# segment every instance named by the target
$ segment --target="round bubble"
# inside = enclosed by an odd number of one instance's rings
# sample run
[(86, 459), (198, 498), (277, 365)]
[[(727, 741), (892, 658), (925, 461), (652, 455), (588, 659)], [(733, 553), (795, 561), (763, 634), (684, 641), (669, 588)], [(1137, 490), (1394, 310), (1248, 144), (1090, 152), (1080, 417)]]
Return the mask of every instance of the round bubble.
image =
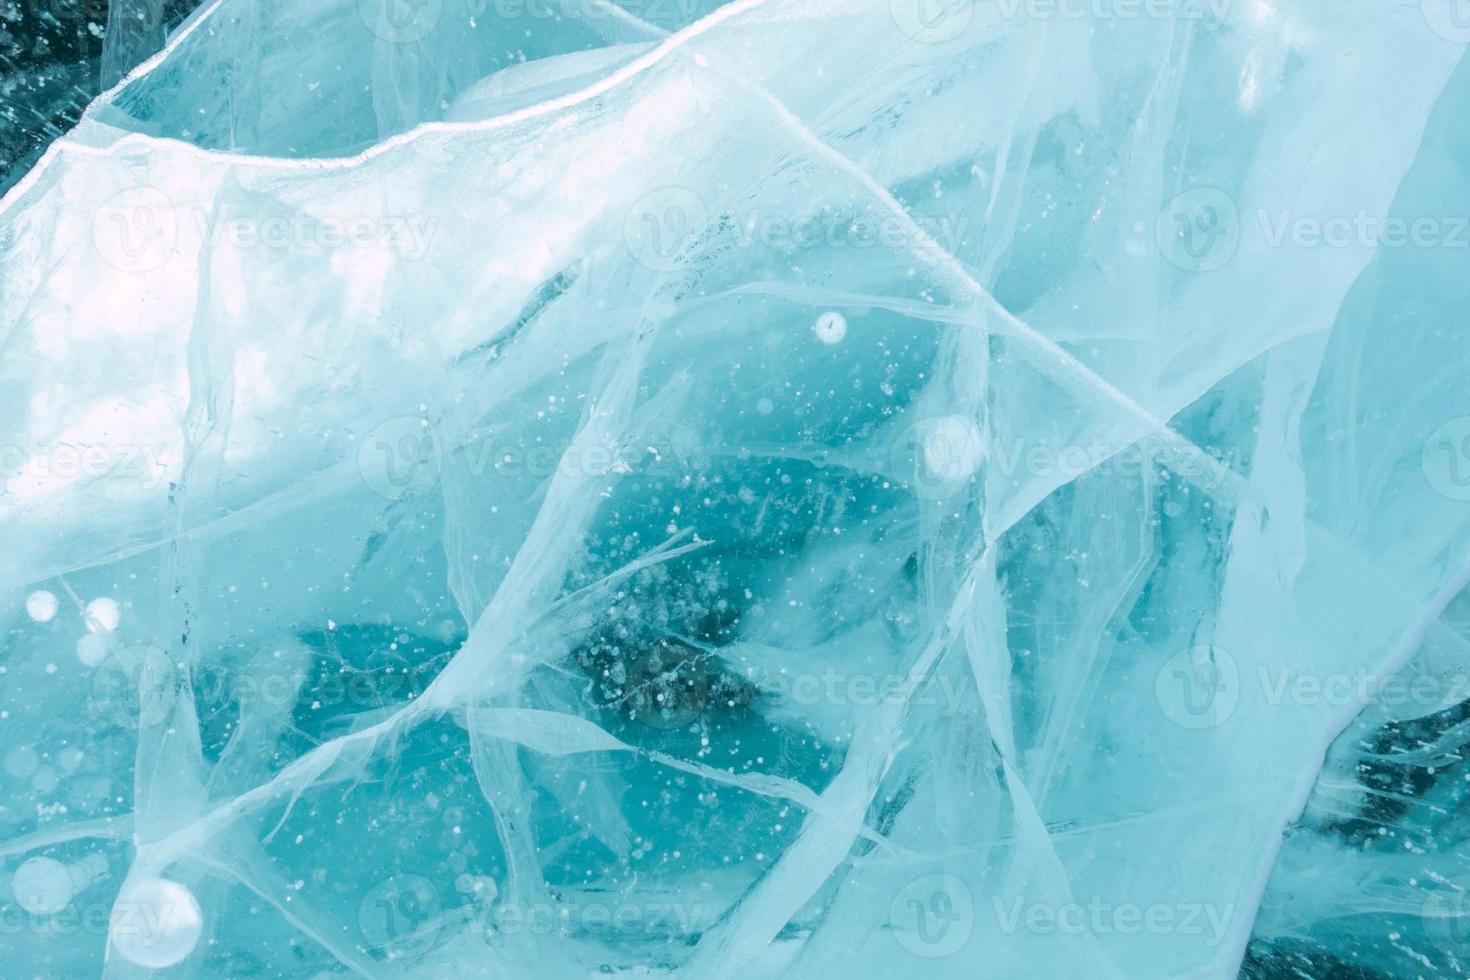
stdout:
[(821, 314), (814, 323), (813, 329), (816, 336), (823, 344), (832, 345), (840, 343), (846, 336), (848, 326), (846, 318), (840, 313), (835, 311), (828, 311)]
[(110, 645), (103, 635), (92, 633), (86, 633), (79, 638), (76, 645), (76, 654), (81, 663), (90, 668), (95, 668), (105, 661), (110, 651)]
[(49, 915), (64, 909), (71, 901), (73, 896), (73, 883), (67, 867), (59, 861), (45, 857), (37, 857), (26, 861), (16, 871), (13, 881), (14, 898), (21, 907), (32, 914)]
[(47, 765), (39, 767), (32, 777), (31, 784), (34, 790), (44, 795), (54, 792), (61, 783), (60, 775), (54, 767)]
[(983, 436), (973, 421), (959, 416), (945, 416), (931, 420), (932, 424), (924, 431), (921, 447), (925, 473), (931, 479), (946, 482), (965, 481), (979, 469), (985, 453)]
[(108, 597), (101, 597), (88, 602), (85, 612), (85, 619), (88, 629), (94, 632), (109, 632), (116, 629), (120, 621), (120, 611), (116, 601)]
[(201, 909), (193, 894), (181, 883), (161, 878), (144, 879), (125, 888), (113, 906), (108, 932), (110, 942), (120, 955), (135, 965), (151, 969), (163, 969), (179, 963), (195, 949), (202, 933), (203, 922)]
[(30, 594), (26, 601), (26, 612), (33, 621), (44, 623), (53, 620), (59, 609), (59, 601), (53, 593), (45, 590), (39, 590)]
[(68, 746), (60, 751), (57, 756), (57, 762), (63, 772), (68, 774), (78, 771), (85, 759), (85, 753), (79, 748), (75, 746)]
[(40, 764), (39, 757), (32, 747), (24, 745), (14, 747), (7, 752), (4, 758), (4, 771), (13, 778), (22, 779), (28, 778), (36, 771)]

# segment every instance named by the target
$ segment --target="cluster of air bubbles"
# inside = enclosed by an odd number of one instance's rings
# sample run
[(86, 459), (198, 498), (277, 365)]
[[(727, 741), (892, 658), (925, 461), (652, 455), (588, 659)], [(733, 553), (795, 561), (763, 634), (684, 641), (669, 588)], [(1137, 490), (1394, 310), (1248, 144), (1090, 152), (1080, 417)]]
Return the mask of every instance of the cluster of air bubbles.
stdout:
[[(82, 664), (89, 668), (96, 668), (105, 662), (114, 645), (114, 634), (121, 622), (121, 610), (116, 599), (104, 596), (89, 600), (82, 609), (82, 620), (86, 630), (76, 641), (76, 655)], [(37, 623), (48, 623), (54, 620), (60, 610), (60, 602), (55, 593), (47, 590), (36, 590), (26, 598), (25, 609), (30, 619)]]
[[(149, 969), (164, 969), (183, 961), (197, 946), (203, 930), (203, 915), (197, 900), (187, 886), (169, 879), (147, 875), (126, 882), (112, 905), (108, 926), (108, 942), (115, 952), (135, 965)], [(104, 856), (95, 852), (69, 864), (47, 856), (33, 857), (22, 863), (12, 876), (13, 900), (28, 914), (50, 917), (67, 909), (79, 895), (109, 874), (108, 862)]]
[(3, 772), (10, 779), (29, 782), (33, 790), (42, 794), (50, 794), (60, 787), (65, 777), (74, 774), (81, 769), (84, 759), (82, 750), (74, 746), (65, 747), (48, 762), (44, 762), (35, 749), (28, 745), (16, 745), (6, 752), (3, 758)]
[(52, 915), (68, 907), (77, 895), (107, 874), (108, 866), (105, 857), (94, 853), (75, 863), (67, 864), (49, 857), (34, 857), (22, 863), (13, 876), (12, 887), (16, 903), (27, 912), (36, 915)]

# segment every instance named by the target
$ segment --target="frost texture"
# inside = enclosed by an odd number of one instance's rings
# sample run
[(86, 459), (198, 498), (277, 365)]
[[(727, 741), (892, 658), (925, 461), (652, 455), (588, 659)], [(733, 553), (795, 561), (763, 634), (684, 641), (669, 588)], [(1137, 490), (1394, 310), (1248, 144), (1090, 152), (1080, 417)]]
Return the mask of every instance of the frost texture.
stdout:
[[(1470, 970), (1464, 684), (1470, 653), (1470, 353), (1465, 336), (1470, 80), (1453, 3), (1240, 2), (1167, 7), (772, 0), (709, 4), (484, 5), (465, 0), (220, 0), (195, 12), (163, 51), (98, 100), (0, 205), (0, 426), (6, 455), (1, 510), (4, 959), (16, 975), (571, 977), (602, 973), (699, 977), (1462, 977)], [(1395, 243), (1390, 219), (1431, 230)], [(156, 3), (115, 8), (155, 24)]]

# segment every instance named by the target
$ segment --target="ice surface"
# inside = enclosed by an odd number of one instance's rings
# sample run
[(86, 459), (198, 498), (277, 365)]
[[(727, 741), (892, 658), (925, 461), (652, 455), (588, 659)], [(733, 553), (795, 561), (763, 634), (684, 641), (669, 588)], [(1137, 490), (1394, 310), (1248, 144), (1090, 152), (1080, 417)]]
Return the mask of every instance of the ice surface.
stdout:
[(1459, 977), (1470, 975), (1470, 595), (1470, 346), (1463, 327), (1470, 291), (1470, 32), (1453, 0), (1345, 5), (1309, 0), (932, 4), (927, 0), (541, 1), (215, 0), (88, 113), (0, 203), (0, 616), (1, 948), (14, 976), (369, 977)]

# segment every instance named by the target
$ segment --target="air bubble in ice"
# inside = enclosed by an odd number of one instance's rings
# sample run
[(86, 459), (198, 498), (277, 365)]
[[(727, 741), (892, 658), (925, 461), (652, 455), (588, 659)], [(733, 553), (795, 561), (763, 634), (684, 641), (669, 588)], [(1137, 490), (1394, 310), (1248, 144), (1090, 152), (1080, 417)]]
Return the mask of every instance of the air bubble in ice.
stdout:
[(33, 621), (43, 623), (48, 622), (54, 618), (59, 608), (58, 598), (51, 592), (44, 590), (38, 590), (28, 596), (26, 602), (26, 612)]
[(152, 969), (162, 969), (179, 963), (194, 950), (202, 932), (202, 914), (198, 902), (189, 889), (177, 882), (160, 878), (149, 878), (126, 887), (114, 904), (108, 932), (110, 941), (119, 954), (136, 965)]

